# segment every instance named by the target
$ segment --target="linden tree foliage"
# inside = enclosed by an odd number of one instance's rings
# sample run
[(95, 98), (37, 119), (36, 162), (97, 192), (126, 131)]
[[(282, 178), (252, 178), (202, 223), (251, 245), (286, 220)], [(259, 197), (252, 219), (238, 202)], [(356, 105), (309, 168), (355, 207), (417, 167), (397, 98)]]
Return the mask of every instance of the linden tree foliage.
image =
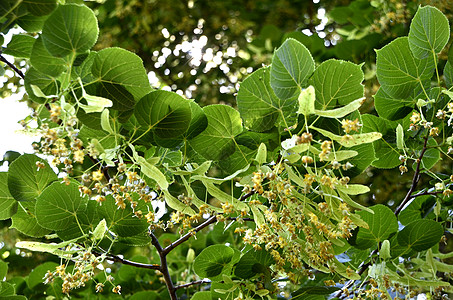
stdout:
[[(91, 9), (77, 1), (7, 1), (0, 3), (2, 19), (22, 27), (27, 32), (13, 36), (3, 53), (25, 59), (28, 70), (24, 75), (13, 65), (9, 65), (22, 77), (35, 114), (24, 121), (25, 130), (39, 137), (34, 154), (10, 155), (3, 160), (10, 162), (8, 171), (0, 173), (0, 220), (11, 220), (10, 232), (20, 231), (21, 239), (15, 246), (29, 255), (48, 254), (48, 261), (37, 266), (28, 274), (19, 274), (6, 254), (0, 262), (0, 298), (10, 299), (78, 297), (108, 299), (258, 299), (293, 298), (322, 299), (363, 295), (388, 299), (396, 294), (413, 297), (417, 294), (451, 292), (450, 277), (453, 269), (441, 247), (451, 223), (451, 176), (438, 171), (439, 165), (451, 159), (453, 93), (451, 89), (451, 64), (437, 59), (450, 37), (448, 20), (438, 9), (430, 6), (420, 7), (414, 17), (407, 37), (398, 37), (376, 52), (376, 74), (380, 87), (374, 97), (376, 114), (362, 114), (359, 110), (364, 102), (364, 75), (361, 65), (333, 58), (316, 64), (308, 48), (298, 40), (289, 37), (274, 51), (271, 64), (256, 70), (241, 83), (236, 99), (237, 108), (221, 104), (203, 106), (176, 93), (151, 88), (141, 57), (127, 50), (115, 47), (93, 51), (99, 32), (96, 16)], [(379, 204), (368, 207), (357, 201), (357, 196), (370, 194), (370, 188), (355, 177), (372, 167), (376, 170), (398, 168), (401, 173), (413, 174), (404, 199), (387, 199), (398, 203), (396, 207)]]

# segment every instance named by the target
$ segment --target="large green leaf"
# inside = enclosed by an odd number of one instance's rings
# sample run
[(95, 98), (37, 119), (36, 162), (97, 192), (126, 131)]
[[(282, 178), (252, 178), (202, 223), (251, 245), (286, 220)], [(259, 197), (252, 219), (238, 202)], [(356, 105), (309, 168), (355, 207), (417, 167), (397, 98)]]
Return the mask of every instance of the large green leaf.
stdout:
[(67, 185), (64, 183), (54, 182), (45, 189), (37, 199), (35, 210), (38, 223), (43, 227), (48, 229), (57, 231), (66, 229), (75, 221), (77, 212), (82, 205), (86, 204), (87, 199), (81, 196), (78, 188), (78, 184), (74, 183)]
[[(8, 187), (11, 194), (17, 201), (34, 201), (51, 182), (58, 180), (57, 176), (50, 167), (47, 162), (35, 155), (29, 154), (25, 154), (18, 158), (10, 165), (8, 175)], [(43, 163), (45, 167), (39, 170), (36, 164), (38, 162)]]
[(135, 100), (132, 94), (124, 87), (122, 85), (109, 83), (105, 82), (101, 82), (98, 86), (98, 90), (97, 92), (100, 96), (111, 100), (113, 103), (112, 109), (121, 111), (125, 111), (132, 110), (135, 105)]
[(424, 218), (430, 211), (431, 213), (434, 205), (435, 205), (436, 201), (434, 197), (427, 195), (429, 196), (421, 196), (414, 198), (412, 202), (408, 205), (404, 207), (404, 208), (400, 213), (398, 217), (399, 222), (403, 225), (407, 225), (412, 222)]
[(299, 94), (302, 88), (306, 87), (308, 79), (313, 73), (315, 66), (314, 61), (308, 49), (302, 44), (295, 39), (289, 38), (274, 52), (272, 63), (270, 83), (276, 95), (282, 99), (287, 99)]
[(242, 132), (242, 122), (238, 111), (226, 105), (211, 105), (203, 108), (208, 120), (208, 125), (206, 129), (189, 142), (193, 149), (208, 160), (219, 160), (232, 154), (236, 150), (237, 145), (234, 137)]
[(211, 245), (205, 249), (195, 258), (194, 265), (194, 272), (202, 278), (209, 278), (214, 280), (217, 278), (221, 278), (221, 274), (225, 274), (229, 275), (229, 272), (231, 272), (233, 256), (234, 256), (234, 250), (228, 246), (222, 245)]
[(377, 56), (376, 66), (377, 70), (376, 74), (382, 89), (391, 97), (399, 99), (403, 99), (407, 98), (414, 93), (414, 90), (419, 90), (432, 76), (434, 68), (434, 60), (430, 57), (418, 60), (414, 58), (409, 48), (408, 37), (401, 37), (396, 39), (379, 50), (376, 50)]
[(363, 97), (364, 90), (364, 86), (361, 84), (364, 78), (364, 76), (360, 66), (349, 62), (331, 59), (324, 62), (316, 68), (310, 81), (315, 88), (316, 101), (315, 104), (317, 109), (325, 109), (334, 107), (338, 105), (345, 105), (359, 98)]
[(31, 52), (30, 61), (33, 67), (40, 72), (53, 77), (56, 77), (62, 73), (66, 68), (66, 62), (64, 58), (55, 57), (48, 52), (44, 45), (42, 41), (42, 37), (40, 37), (34, 42), (33, 48)]
[(6, 172), (0, 172), (0, 220), (4, 220), (10, 218), (17, 210), (17, 202), (10, 193), (8, 189), (7, 183), (8, 175)]
[(38, 103), (45, 103), (46, 99), (34, 94), (34, 92), (31, 86), (34, 85), (40, 88), (42, 92), (46, 95), (55, 95), (57, 91), (58, 87), (56, 80), (52, 77), (48, 75), (42, 73), (36, 70), (35, 68), (31, 67), (26, 73), (24, 82), (25, 88), (30, 99)]
[(402, 163), (399, 159), (399, 155), (400, 155), (395, 143), (396, 141), (396, 136), (395, 131), (397, 126), (396, 122), (389, 121), (385, 119), (377, 117), (373, 115), (366, 114), (362, 116), (363, 128), (363, 132), (374, 132), (378, 131), (383, 135), (382, 139), (372, 142), (375, 150), (375, 155), (377, 159), (371, 164), (378, 168), (393, 168)]
[(374, 96), (374, 100), (375, 108), (379, 115), (379, 116), (389, 120), (398, 120), (403, 118), (413, 110), (414, 102), (412, 99), (397, 99), (392, 97), (388, 94), (381, 88), (380, 88)]
[(35, 201), (31, 202), (23, 202), (19, 203), (18, 209), (16, 213), (12, 217), (12, 223), (11, 228), (15, 228), (20, 232), (26, 235), (33, 237), (42, 237), (50, 233), (51, 231), (39, 225), (35, 216)]
[[(447, 62), (445, 65), (443, 73), (444, 75), (445, 81), (447, 88), (451, 88), (453, 85), (453, 68), (450, 62), (451, 61), (447, 61)], [(450, 48), (453, 49), (453, 47)]]
[(366, 249), (374, 246), (376, 243), (381, 242), (389, 237), (390, 235), (398, 230), (398, 222), (394, 214), (391, 209), (386, 206), (380, 204), (369, 208), (374, 211), (374, 215), (366, 211), (360, 211), (356, 213), (361, 216), (362, 220), (366, 222), (369, 226), (369, 229), (364, 228), (360, 228), (357, 234), (356, 241), (356, 247), (360, 249)]
[(428, 249), (440, 242), (440, 240), (444, 232), (442, 225), (434, 220), (429, 220), (424, 219), (420, 220), (416, 220), (410, 223), (402, 230), (398, 233), (397, 238), (399, 244), (403, 246), (407, 246), (417, 251), (423, 251)]
[(419, 7), (411, 23), (408, 37), (409, 41), (409, 46), (415, 58), (422, 59), (429, 56), (431, 59), (435, 59), (435, 55), (441, 51), (444, 48), (448, 41), (450, 36), (449, 23), (447, 18), (440, 10), (435, 7), (429, 6)]
[(278, 119), (281, 126), (288, 127), (292, 125), (295, 121), (296, 114), (294, 108), (298, 100), (294, 97), (281, 99), (276, 96), (270, 85), (270, 67), (266, 67), (259, 69), (251, 74), (241, 83), (237, 98), (237, 105), (245, 126), (251, 130), (260, 132), (268, 130), (273, 127)]
[(256, 251), (253, 248), (244, 254), (239, 261), (235, 269), (235, 275), (241, 278), (246, 279), (251, 278), (257, 274), (261, 273), (274, 262), (273, 257), (266, 251), (262, 250)]
[[(151, 91), (151, 87), (142, 61), (138, 56), (131, 52), (120, 48), (108, 48), (99, 51), (95, 57), (91, 67), (91, 72), (94, 79), (95, 80), (104, 84), (116, 84), (125, 88), (133, 95), (135, 100), (139, 100), (140, 99)], [(113, 93), (113, 89), (109, 88), (110, 93)], [(122, 101), (119, 102), (124, 105)]]
[[(140, 219), (136, 217), (129, 205), (127, 205), (125, 209), (117, 208), (119, 207), (115, 204), (115, 200), (112, 195), (108, 195), (102, 205), (97, 207), (100, 218), (104, 218), (107, 222), (108, 228), (117, 234), (122, 237), (127, 237), (134, 236), (141, 233), (147, 231), (148, 225), (145, 219)], [(146, 212), (145, 209), (141, 211)]]
[(21, 34), (22, 35), (13, 35), (10, 42), (8, 43), (7, 48), (2, 52), (5, 54), (20, 58), (30, 58), (30, 55), (32, 51), (33, 44), (35, 43), (36, 39), (29, 35), (25, 35)]
[(189, 140), (193, 138), (199, 134), (204, 130), (206, 129), (208, 123), (207, 118), (202, 108), (194, 101), (190, 101), (189, 104), (190, 104), (191, 112), (191, 119), (188, 130), (184, 133), (184, 135), (188, 141)]
[(97, 40), (99, 31), (96, 17), (93, 12), (87, 7), (83, 5), (70, 4), (60, 5), (49, 17), (44, 24), (42, 32), (43, 42), (49, 53), (57, 57), (63, 57), (73, 53), (82, 53), (91, 49)]
[(23, 2), (30, 13), (35, 16), (42, 16), (50, 14), (57, 6), (57, 0), (24, 0)]
[(47, 18), (47, 16), (36, 16), (29, 14), (27, 14), (17, 19), (17, 24), (24, 30), (30, 33), (33, 33), (41, 31), (45, 21)]
[(175, 93), (160, 90), (152, 92), (143, 97), (136, 105), (135, 114), (138, 122), (146, 129), (152, 129), (157, 136), (164, 139), (172, 139), (184, 133), (189, 127), (191, 119), (191, 110), (189, 101)]

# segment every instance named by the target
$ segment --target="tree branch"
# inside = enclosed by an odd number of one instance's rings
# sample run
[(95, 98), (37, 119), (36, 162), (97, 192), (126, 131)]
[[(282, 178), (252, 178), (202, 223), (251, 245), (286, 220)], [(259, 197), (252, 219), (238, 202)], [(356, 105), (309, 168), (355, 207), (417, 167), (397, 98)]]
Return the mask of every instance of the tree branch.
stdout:
[(175, 287), (176, 291), (178, 289), (185, 288), (195, 285), (203, 284), (205, 283), (209, 283), (212, 281), (208, 280), (196, 280), (198, 281), (193, 281), (189, 283), (184, 284), (176, 286)]
[(170, 275), (166, 258), (167, 253), (164, 253), (164, 250), (158, 240), (158, 239), (150, 229), (149, 233), (151, 240), (152, 245), (155, 247), (159, 255), (161, 264), (160, 265), (160, 270), (159, 270), (163, 275), (171, 300), (177, 300), (176, 289), (174, 285)]
[(165, 255), (167, 254), (175, 248), (186, 241), (196, 233), (209, 225), (217, 221), (217, 215), (213, 215), (204, 222), (199, 225), (183, 236), (174, 242), (169, 245), (164, 249), (162, 251)]
[(4, 62), (5, 63), (12, 69), (23, 79), (25, 79), (25, 77), (22, 71), (18, 69), (15, 65), (10, 62), (0, 53), (0, 61)]
[(431, 195), (435, 196), (436, 195), (441, 194), (444, 192), (442, 191), (436, 191), (428, 192), (430, 191), (426, 191), (424, 192), (423, 192), (413, 195), (410, 196), (410, 199), (415, 198), (421, 196), (427, 195)]
[(414, 191), (420, 179), (420, 167), (422, 159), (427, 149), (427, 143), (429, 136), (428, 134), (425, 138), (423, 148), (417, 160), (417, 164), (415, 172), (413, 177), (411, 186), (402, 202), (401, 203), (397, 208), (394, 213), (397, 217), (402, 210), (405, 206), (413, 197), (411, 199), (411, 195)]
[[(156, 270), (160, 270), (160, 265), (156, 264), (145, 264), (128, 260), (122, 258), (116, 255), (108, 253), (103, 253), (106, 255), (106, 259), (121, 263), (125, 265), (128, 265), (140, 268), (151, 269)], [(98, 252), (94, 251), (92, 252), (97, 256), (101, 256), (102, 254)]]

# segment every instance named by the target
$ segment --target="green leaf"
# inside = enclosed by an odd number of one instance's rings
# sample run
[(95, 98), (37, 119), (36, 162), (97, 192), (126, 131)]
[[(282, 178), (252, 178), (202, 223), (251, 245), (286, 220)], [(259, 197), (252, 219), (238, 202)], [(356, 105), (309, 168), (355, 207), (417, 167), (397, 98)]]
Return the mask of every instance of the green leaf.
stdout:
[(429, 214), (433, 207), (436, 202), (434, 197), (430, 196), (420, 196), (415, 198), (411, 201), (409, 205), (405, 206), (403, 210), (399, 213), (398, 219), (402, 225), (406, 225), (416, 220), (420, 220), (425, 216)]
[[(0, 300), (6, 299), (10, 300), (8, 299), (14, 300), (15, 298), (15, 292), (14, 285), (8, 282), (0, 281)], [(22, 297), (24, 297), (23, 295)]]
[(346, 61), (330, 59), (324, 62), (316, 68), (310, 82), (315, 87), (316, 93), (316, 108), (320, 110), (324, 110), (328, 108), (335, 108), (338, 104), (345, 105), (355, 100), (363, 97), (364, 91), (364, 87), (362, 83), (364, 76), (360, 66)]
[(329, 110), (315, 110), (315, 113), (320, 116), (330, 118), (342, 118), (351, 113), (355, 111), (364, 103), (365, 99), (365, 97), (364, 97), (357, 99), (344, 106), (335, 109)]
[[(140, 291), (138, 292), (134, 292), (132, 296), (129, 298), (127, 299), (132, 300), (154, 300), (161, 299), (161, 298), (157, 292), (153, 291)], [(205, 299), (209, 299), (207, 298), (202, 298)]]
[(193, 138), (199, 134), (204, 130), (206, 129), (208, 123), (207, 118), (202, 108), (194, 101), (189, 101), (190, 106), (191, 110), (191, 119), (188, 130), (184, 133), (184, 135), (188, 141), (189, 140)]
[[(115, 203), (115, 199), (111, 195), (107, 195), (105, 200), (101, 206), (97, 206), (97, 210), (100, 217), (106, 220), (109, 231), (110, 230), (122, 237), (129, 237), (137, 235), (146, 231), (148, 227), (148, 224), (145, 219), (141, 219), (137, 218), (131, 208), (128, 206), (124, 209), (119, 208)], [(145, 212), (144, 210), (141, 211)]]
[(351, 135), (346, 139), (345, 136), (341, 136), (334, 134), (330, 131), (319, 128), (312, 126), (309, 127), (320, 133), (330, 139), (337, 142), (341, 145), (347, 147), (351, 147), (359, 145), (373, 142), (382, 138), (382, 134), (378, 132), (372, 132), (355, 134)]
[(397, 122), (393, 122), (371, 115), (366, 114), (362, 115), (363, 129), (362, 127), (363, 132), (370, 132), (379, 131), (383, 135), (383, 139), (378, 140), (373, 143), (375, 151), (375, 155), (378, 160), (376, 160), (371, 164), (378, 168), (393, 168), (401, 164), (401, 162), (399, 159), (399, 152), (396, 146), (396, 140), (395, 131), (397, 126)]
[(267, 251), (261, 250), (256, 251), (253, 249), (248, 250), (241, 258), (237, 264), (235, 270), (234, 274), (240, 278), (245, 279), (249, 279), (258, 274), (263, 272), (269, 266), (274, 263), (274, 259)]
[(204, 111), (208, 120), (208, 125), (206, 129), (193, 139), (190, 140), (190, 144), (197, 153), (209, 160), (220, 160), (232, 154), (237, 149), (237, 145), (234, 137), (242, 132), (242, 122), (238, 111), (226, 105), (210, 105), (203, 108)]
[(197, 292), (189, 299), (192, 300), (201, 300), (212, 299), (211, 292), (209, 291), (200, 291), (202, 292)]
[[(10, 218), (16, 213), (17, 209), (17, 202), (10, 193), (7, 186), (8, 174), (5, 172), (0, 172), (0, 220), (5, 220)], [(0, 278), (4, 278), (2, 277), (0, 276)]]
[[(291, 294), (293, 299), (297, 299), (303, 296), (304, 298), (302, 299), (307, 299), (311, 295), (329, 295), (339, 290), (341, 288), (335, 287), (314, 286), (307, 286), (301, 288), (297, 290)], [(324, 299), (324, 297), (321, 298)]]
[(29, 14), (25, 14), (27, 15), (22, 16), (17, 19), (17, 24), (24, 30), (30, 33), (35, 33), (41, 31), (45, 21), (47, 18), (47, 16), (36, 16)]
[(50, 14), (57, 6), (57, 0), (24, 0), (23, 2), (30, 13), (35, 16), (42, 16)]
[(132, 110), (136, 103), (133, 95), (124, 87), (122, 85), (105, 82), (101, 82), (98, 86), (97, 93), (101, 96), (105, 98), (110, 99), (113, 103), (112, 109), (121, 111), (125, 111)]
[(337, 188), (346, 194), (351, 195), (356, 195), (368, 193), (370, 190), (371, 189), (367, 186), (359, 184), (347, 184), (349, 185), (343, 186), (339, 185)]
[(361, 211), (357, 213), (369, 225), (369, 229), (361, 228), (359, 230), (356, 239), (356, 247), (360, 249), (366, 249), (372, 247), (377, 243), (381, 242), (388, 238), (392, 233), (397, 232), (398, 228), (398, 222), (394, 214), (391, 209), (383, 205), (379, 204), (369, 208), (371, 208), (374, 212), (374, 215), (366, 211)]
[(35, 202), (23, 202), (19, 203), (18, 211), (12, 217), (12, 223), (11, 228), (15, 228), (20, 232), (26, 235), (33, 237), (42, 237), (50, 233), (51, 231), (39, 225), (35, 216)]
[(397, 148), (401, 150), (404, 149), (404, 133), (403, 128), (401, 124), (398, 124), (396, 130), (396, 140)]
[[(104, 85), (101, 89), (106, 87), (105, 84), (114, 84), (122, 86), (131, 94), (132, 94), (135, 100), (139, 100), (150, 92), (151, 92), (151, 87), (148, 79), (146, 70), (144, 68), (142, 60), (135, 54), (121, 48), (107, 48), (98, 52), (95, 56), (91, 68), (93, 79)], [(119, 100), (119, 95), (117, 100), (116, 98), (117, 105), (122, 105), (127, 103), (123, 100)], [(115, 90), (107, 85), (107, 88), (111, 94)]]
[(30, 99), (35, 102), (42, 104), (45, 103), (46, 99), (39, 96), (35, 94), (32, 88), (33, 85), (39, 87), (42, 92), (46, 95), (55, 95), (58, 89), (58, 85), (55, 79), (48, 75), (42, 73), (36, 70), (35, 68), (31, 67), (25, 74), (25, 78), (24, 82), (25, 88)]
[(71, 183), (68, 185), (58, 182), (54, 182), (45, 189), (38, 197), (36, 203), (36, 217), (39, 224), (46, 229), (55, 230), (64, 230), (74, 223), (77, 217), (76, 215), (80, 206), (85, 204), (87, 200), (81, 197), (77, 183)]
[(268, 130), (273, 127), (276, 122), (281, 126), (287, 127), (291, 125), (296, 121), (294, 108), (297, 103), (297, 97), (280, 99), (275, 95), (270, 85), (270, 75), (271, 77), (270, 67), (265, 67), (257, 70), (250, 75), (241, 83), (237, 98), (238, 109), (246, 127), (251, 130), (261, 132)]
[(375, 108), (379, 115), (379, 116), (389, 120), (398, 120), (403, 118), (407, 116), (413, 110), (414, 102), (411, 98), (405, 99), (398, 99), (393, 97), (388, 94), (380, 87), (377, 93), (373, 96), (374, 98)]
[(314, 61), (308, 49), (302, 44), (296, 40), (289, 37), (274, 53), (272, 60), (271, 76), (270, 83), (276, 95), (281, 99), (288, 99), (296, 95), (307, 85), (308, 79), (314, 71), (315, 67)]
[[(11, 194), (17, 201), (34, 201), (51, 182), (58, 180), (57, 176), (50, 167), (48, 163), (42, 159), (32, 154), (25, 154), (18, 158), (10, 165), (8, 175), (8, 187)], [(43, 163), (45, 167), (39, 170), (36, 165), (36, 162)]]
[(8, 43), (7, 48), (2, 52), (5, 54), (20, 58), (30, 58), (30, 57), (32, 50), (33, 44), (35, 43), (36, 39), (29, 35), (19, 34), (21, 35), (13, 35), (10, 42)]
[(300, 93), (298, 98), (299, 106), (297, 113), (299, 114), (303, 114), (305, 116), (315, 113), (315, 100), (316, 98), (315, 91), (314, 87), (310, 85), (310, 86), (305, 89), (303, 89)]
[(35, 268), (33, 270), (29, 275), (27, 279), (27, 282), (28, 288), (32, 289), (36, 288), (40, 285), (43, 285), (43, 278), (47, 271), (55, 271), (55, 269), (58, 265), (57, 263), (53, 262), (46, 262), (44, 263), (39, 265)]
[(50, 54), (44, 46), (41, 36), (35, 42), (32, 49), (30, 58), (30, 62), (34, 68), (40, 72), (53, 77), (56, 77), (62, 73), (66, 68), (66, 60), (63, 58), (59, 58), (54, 56)]
[(138, 102), (135, 109), (135, 115), (140, 125), (144, 127), (144, 129), (152, 129), (157, 136), (164, 139), (171, 139), (183, 134), (189, 127), (191, 116), (191, 110), (189, 101), (175, 93), (160, 90), (149, 93)]
[(44, 45), (51, 55), (58, 57), (63, 57), (73, 53), (82, 53), (91, 49), (97, 40), (99, 32), (97, 20), (92, 10), (83, 5), (69, 4), (64, 5), (59, 5), (57, 9), (51, 14), (44, 24), (42, 32), (42, 36)]
[(440, 10), (435, 7), (429, 6), (419, 7), (415, 15), (412, 20), (408, 36), (410, 48), (415, 58), (422, 59), (428, 57), (434, 59), (436, 53), (439, 53), (444, 48), (448, 41), (450, 36), (449, 25), (448, 19), (446, 17)]
[(403, 99), (407, 98), (413, 94), (415, 90), (419, 91), (431, 78), (434, 70), (434, 60), (430, 57), (419, 60), (414, 58), (409, 48), (408, 37), (400, 37), (391, 42), (379, 50), (376, 50), (377, 54), (376, 65), (377, 71), (376, 75), (383, 90), (391, 97), (398, 99)]
[(0, 261), (0, 278), (2, 278), (2, 279), (6, 277), (8, 269), (8, 264), (5, 262), (1, 260)]
[(194, 271), (199, 277), (204, 278), (208, 278), (214, 280), (221, 278), (222, 274), (230, 275), (232, 267), (232, 262), (234, 254), (234, 250), (228, 246), (222, 245), (211, 245), (203, 250), (195, 259), (193, 266), (194, 266)]
[(416, 220), (410, 223), (404, 227), (404, 229), (399, 232), (397, 236), (398, 243), (403, 246), (407, 246), (413, 249), (418, 252), (426, 250), (439, 243), (442, 236), (444, 232), (442, 225), (434, 220), (429, 220), (423, 219), (421, 220)]

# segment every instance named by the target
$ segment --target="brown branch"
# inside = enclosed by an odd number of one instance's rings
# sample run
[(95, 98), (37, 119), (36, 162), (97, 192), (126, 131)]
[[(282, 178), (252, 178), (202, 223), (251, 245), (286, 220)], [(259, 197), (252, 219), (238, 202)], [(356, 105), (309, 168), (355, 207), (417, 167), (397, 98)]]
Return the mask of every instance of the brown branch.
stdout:
[(0, 61), (4, 62), (5, 63), (12, 69), (23, 79), (25, 79), (25, 76), (22, 71), (18, 69), (15, 65), (10, 62), (0, 53)]
[(164, 249), (162, 251), (165, 255), (167, 254), (175, 248), (186, 241), (196, 233), (211, 224), (217, 221), (217, 215), (213, 215), (204, 222), (199, 225), (183, 236), (174, 242), (169, 245)]
[(415, 190), (420, 179), (420, 167), (422, 159), (427, 149), (427, 143), (429, 136), (428, 134), (425, 138), (423, 148), (417, 160), (417, 164), (415, 172), (412, 181), (411, 186), (402, 202), (401, 203), (394, 212), (395, 216), (398, 216), (407, 203), (411, 200), (411, 196), (414, 191)]
[[(125, 265), (128, 265), (140, 268), (151, 269), (160, 271), (160, 265), (156, 264), (147, 264), (136, 262), (121, 258), (122, 257), (112, 254), (108, 253), (104, 253), (106, 258), (106, 259), (111, 260), (115, 262), (121, 263)], [(98, 252), (94, 251), (92, 252), (97, 256), (101, 256), (102, 254)]]
[(176, 289), (171, 278), (169, 271), (166, 257), (167, 253), (164, 253), (164, 250), (158, 240), (158, 239), (150, 229), (149, 233), (151, 240), (152, 245), (155, 247), (159, 255), (161, 264), (160, 265), (160, 270), (159, 270), (163, 275), (171, 300), (177, 300)]
[(189, 283), (184, 284), (176, 286), (175, 287), (176, 291), (178, 289), (185, 288), (195, 285), (203, 284), (205, 283), (209, 283), (212, 281), (208, 280), (196, 280), (198, 281), (193, 281)]
[(442, 191), (436, 191), (430, 192), (427, 191), (423, 192), (413, 195), (410, 196), (410, 199), (415, 198), (421, 196), (427, 195), (431, 195), (435, 196), (436, 195), (441, 194), (444, 192)]

